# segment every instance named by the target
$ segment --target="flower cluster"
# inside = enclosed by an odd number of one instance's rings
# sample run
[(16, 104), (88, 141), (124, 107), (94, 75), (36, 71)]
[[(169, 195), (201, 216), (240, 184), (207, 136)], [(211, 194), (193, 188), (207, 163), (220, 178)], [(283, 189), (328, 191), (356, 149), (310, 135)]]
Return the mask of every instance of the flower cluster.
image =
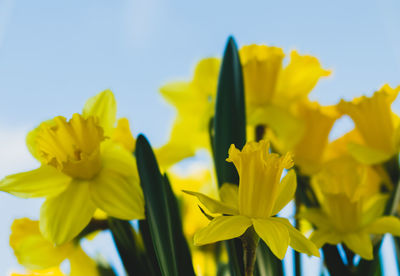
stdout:
[[(45, 121), (28, 133), (26, 141), (29, 150), (39, 163), (37, 169), (7, 176), (0, 181), (0, 191), (24, 198), (44, 197), (38, 222), (27, 218), (16, 219), (11, 228), (10, 244), (19, 263), (25, 267), (27, 275), (66, 275), (59, 265), (67, 259), (70, 265), (69, 275), (103, 275), (104, 271), (113, 272), (104, 262), (90, 258), (79, 245), (82, 239), (89, 239), (99, 231), (110, 230), (128, 275), (213, 275), (226, 272), (228, 263), (232, 273), (236, 270), (251, 276), (254, 270), (256, 257), (265, 261), (257, 263), (260, 275), (269, 269), (282, 271), (282, 260), (291, 246), (296, 252), (319, 257), (321, 248), (328, 271), (346, 275), (378, 267), (373, 265), (384, 233), (400, 236), (400, 221), (398, 217), (399, 183), (400, 120), (390, 109), (400, 90), (400, 86), (395, 88), (385, 85), (371, 96), (365, 96), (327, 106), (311, 101), (308, 96), (320, 80), (331, 75), (315, 57), (292, 51), (288, 63), (284, 66), (285, 53), (281, 48), (262, 45), (247, 45), (237, 51), (231, 40), (224, 58), (206, 58), (197, 63), (192, 80), (165, 84), (160, 89), (161, 95), (176, 108), (177, 115), (167, 143), (151, 152), (142, 136), (134, 139), (127, 118), (116, 119), (116, 100), (109, 89), (87, 100), (81, 113), (75, 113), (69, 118), (59, 116)], [(221, 151), (226, 160), (221, 168), (212, 169), (206, 164), (185, 177), (179, 174), (180, 162), (197, 154), (199, 150), (205, 150), (215, 162)], [(245, 132), (243, 144), (231, 143), (222, 151), (217, 148), (220, 131), (214, 121), (223, 117), (228, 123), (223, 128), (228, 138), (222, 141), (235, 141), (228, 129), (241, 121), (228, 121), (241, 115)], [(221, 71), (227, 69), (235, 73), (236, 91), (242, 92), (242, 98), (232, 93), (229, 97), (235, 97), (235, 107), (220, 108), (223, 83), (232, 79), (224, 79)], [(349, 116), (354, 123), (354, 129), (333, 141), (328, 138), (335, 123), (341, 116)], [(293, 201), (295, 209), (293, 216), (283, 218), (281, 210)], [(355, 254), (363, 258), (361, 266), (353, 262)], [(131, 227), (130, 220), (138, 220), (138, 227)], [(344, 256), (340, 257), (338, 245), (344, 248)], [(296, 260), (295, 265), (300, 270), (301, 263)], [(226, 247), (218, 242), (227, 240)]]

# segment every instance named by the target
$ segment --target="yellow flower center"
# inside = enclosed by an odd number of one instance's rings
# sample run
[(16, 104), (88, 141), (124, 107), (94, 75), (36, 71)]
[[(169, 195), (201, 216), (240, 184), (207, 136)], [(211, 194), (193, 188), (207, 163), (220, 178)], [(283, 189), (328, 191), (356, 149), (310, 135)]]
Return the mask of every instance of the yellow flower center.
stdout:
[(85, 179), (91, 179), (101, 170), (100, 143), (104, 140), (103, 129), (99, 126), (95, 117), (84, 118), (78, 114), (74, 114), (69, 122), (64, 117), (60, 116), (53, 119), (52, 123), (46, 123), (41, 126), (37, 138), (37, 143), (38, 151), (44, 163), (52, 166), (64, 173), (74, 178)]

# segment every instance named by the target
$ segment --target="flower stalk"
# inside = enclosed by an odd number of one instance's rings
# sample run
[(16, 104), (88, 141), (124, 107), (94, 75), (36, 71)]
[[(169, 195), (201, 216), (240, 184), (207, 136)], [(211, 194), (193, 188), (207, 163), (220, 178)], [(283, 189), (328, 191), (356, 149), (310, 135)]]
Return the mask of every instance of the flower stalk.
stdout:
[(254, 231), (254, 227), (249, 227), (246, 231), (241, 238), (243, 247), (244, 254), (243, 255), (244, 262), (245, 276), (252, 276), (254, 272), (255, 263), (256, 259), (256, 253), (258, 244), (260, 239), (256, 232)]

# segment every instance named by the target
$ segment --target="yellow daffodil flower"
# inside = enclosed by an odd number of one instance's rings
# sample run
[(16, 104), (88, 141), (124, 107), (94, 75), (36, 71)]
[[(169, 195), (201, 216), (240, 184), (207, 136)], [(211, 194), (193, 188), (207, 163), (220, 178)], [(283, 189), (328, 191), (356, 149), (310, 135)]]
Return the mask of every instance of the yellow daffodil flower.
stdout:
[(399, 121), (391, 110), (391, 104), (396, 98), (400, 90), (400, 86), (394, 89), (388, 85), (384, 85), (380, 90), (375, 92), (371, 97), (362, 96), (349, 102), (343, 100), (339, 103), (338, 108), (342, 113), (350, 116), (355, 124), (355, 129), (362, 138), (362, 143), (357, 142), (350, 142), (348, 145), (349, 152), (360, 162), (367, 164), (375, 164), (383, 162), (387, 160), (399, 151), (400, 134)]
[[(292, 104), (305, 99), (321, 77), (328, 76), (330, 72), (322, 68), (319, 62), (315, 57), (304, 55), (299, 55), (296, 51), (292, 51), (289, 64), (284, 69), (282, 63), (284, 56), (282, 49), (263, 45), (249, 45), (240, 49), (239, 53), (242, 65), (247, 111), (247, 124), (252, 126), (265, 125), (275, 130), (275, 126), (289, 126), (284, 129), (279, 127), (280, 134), (293, 140), (302, 130), (302, 125), (291, 113), (289, 108)], [(165, 146), (159, 149), (162, 155), (159, 159), (160, 163), (172, 164), (187, 157), (192, 156), (200, 148), (209, 149), (209, 136), (210, 120), (214, 114), (214, 109), (220, 65), (220, 60), (215, 58), (209, 58), (200, 61), (195, 70), (193, 79), (188, 82), (177, 82), (165, 85), (160, 90), (163, 97), (177, 109), (177, 116), (171, 133), (170, 140)]]
[(96, 264), (80, 247), (79, 245), (72, 242), (69, 242), (59, 246), (57, 246), (44, 238), (40, 232), (38, 221), (33, 221), (27, 218), (22, 218), (14, 221), (11, 228), (10, 244), (19, 263), (29, 270), (32, 275), (63, 275), (59, 269), (59, 265), (65, 260), (68, 259), (70, 263), (70, 276), (98, 275)]
[(317, 172), (326, 160), (326, 153), (329, 140), (328, 140), (330, 131), (339, 115), (334, 106), (322, 106), (316, 102), (303, 101), (297, 104), (291, 114), (294, 118), (292, 123), (286, 123), (278, 119), (271, 125), (273, 131), (267, 132), (267, 136), (270, 137), (276, 150), (280, 152), (285, 152), (289, 151), (293, 153), (295, 162), (303, 174), (311, 175)]
[(177, 116), (171, 133), (169, 142), (158, 150), (156, 154), (160, 163), (167, 165), (172, 164), (187, 157), (194, 155), (198, 148), (202, 148), (209, 149), (209, 136), (208, 132), (209, 128), (210, 120), (213, 116), (217, 88), (217, 84), (220, 64), (220, 60), (216, 58), (208, 58), (200, 61), (196, 67), (193, 79), (188, 82), (179, 82), (168, 84), (160, 88), (161, 95), (177, 109)]
[(291, 154), (281, 156), (269, 152), (269, 143), (263, 140), (258, 143), (250, 142), (245, 145), (242, 151), (237, 150), (233, 144), (229, 150), (228, 162), (233, 162), (239, 174), (240, 181), (239, 186), (228, 184), (224, 184), (220, 192), (222, 202), (218, 201), (200, 193), (192, 192), (186, 192), (197, 197), (211, 213), (219, 213), (224, 215), (215, 217), (208, 226), (196, 233), (194, 240), (195, 245), (208, 244), (241, 236), (249, 227), (254, 227), (255, 232), (264, 240), (271, 250), (279, 259), (283, 259), (289, 245), (295, 250), (312, 255), (319, 256), (319, 252), (313, 243), (307, 239), (284, 218), (274, 217), (278, 212), (292, 200), (296, 189), (296, 175), (292, 169), (281, 181), (281, 176), (284, 169), (290, 169), (293, 165)]
[(344, 155), (328, 161), (324, 163), (320, 171), (312, 176), (312, 183), (314, 191), (320, 191), (324, 194), (344, 194), (352, 201), (359, 200), (361, 197), (370, 198), (379, 193), (383, 182), (379, 174), (372, 167), (359, 163), (350, 156), (348, 155)]
[(373, 258), (373, 246), (370, 235), (373, 234), (378, 235), (390, 233), (396, 236), (400, 236), (400, 220), (393, 216), (382, 216), (385, 204), (387, 198), (381, 195), (377, 195), (369, 199), (361, 198), (357, 200), (350, 198), (343, 193), (340, 194), (324, 194), (324, 198), (321, 202), (321, 209), (312, 208), (300, 215), (317, 227), (309, 238), (320, 248), (326, 243), (335, 245), (343, 242), (348, 248), (365, 259), (370, 260)]
[[(308, 95), (321, 77), (329, 76), (331, 72), (322, 68), (319, 62), (315, 57), (298, 55), (297, 51), (292, 51), (289, 64), (283, 69), (283, 64), (284, 54), (281, 48), (255, 44), (242, 47), (239, 52), (243, 71), (248, 124), (256, 126), (261, 124), (273, 128), (273, 125), (281, 123), (286, 124), (290, 123), (293, 119), (289, 110), (292, 104), (307, 99)], [(280, 119), (279, 123), (275, 121)]]
[(29, 133), (27, 139), (28, 146), (33, 155), (40, 161), (41, 165), (38, 169), (8, 176), (0, 182), (0, 190), (25, 198), (32, 197), (47, 197), (40, 210), (40, 228), (44, 237), (57, 244), (62, 244), (69, 241), (81, 232), (89, 222), (97, 207), (111, 216), (127, 220), (144, 218), (144, 202), (137, 172), (135, 160), (132, 154), (116, 142), (109, 139), (113, 134), (116, 115), (116, 105), (114, 97), (111, 91), (107, 90), (88, 100), (81, 115), (75, 113), (69, 121), (60, 116), (43, 123), (36, 129)]

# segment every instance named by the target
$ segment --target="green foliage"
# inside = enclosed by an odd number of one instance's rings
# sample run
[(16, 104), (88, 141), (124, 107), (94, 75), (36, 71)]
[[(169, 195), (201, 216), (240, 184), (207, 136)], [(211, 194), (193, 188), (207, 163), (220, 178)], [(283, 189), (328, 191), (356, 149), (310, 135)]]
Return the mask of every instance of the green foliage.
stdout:
[(194, 275), (194, 272), (189, 249), (183, 234), (177, 202), (166, 177), (162, 178), (156, 159), (149, 143), (143, 135), (139, 135), (136, 144), (136, 151), (137, 165), (146, 204), (146, 216), (155, 252), (162, 275), (189, 275)]

